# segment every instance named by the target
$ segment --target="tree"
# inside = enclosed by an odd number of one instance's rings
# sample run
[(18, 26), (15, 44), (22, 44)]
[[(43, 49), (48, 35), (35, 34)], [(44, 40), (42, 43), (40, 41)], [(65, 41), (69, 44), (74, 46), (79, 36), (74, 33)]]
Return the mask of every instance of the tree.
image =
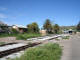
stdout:
[(77, 25), (77, 31), (79, 31), (80, 33), (80, 21)]
[(17, 30), (12, 28), (11, 30), (13, 34), (19, 34), (19, 30), (18, 32)]
[(0, 22), (0, 26), (7, 26), (7, 24), (6, 24), (1, 21)]
[(28, 32), (37, 33), (39, 33), (39, 27), (37, 23), (35, 22), (31, 23), (33, 24), (29, 24), (27, 25), (28, 31)]
[(60, 30), (60, 28), (58, 24), (55, 24), (53, 30), (54, 28), (54, 33), (58, 34)]
[(33, 25), (29, 24), (27, 26), (28, 31), (26, 32), (32, 32), (32, 26)]
[(47, 30), (47, 33), (51, 33), (52, 31), (52, 25), (50, 20), (48, 19), (46, 19), (45, 24), (44, 22), (43, 28)]
[(0, 21), (0, 33), (11, 33), (11, 31), (10, 27), (6, 24), (4, 22)]
[(37, 23), (35, 21), (33, 24), (32, 22), (32, 27), (34, 32), (37, 33), (39, 33), (39, 27)]

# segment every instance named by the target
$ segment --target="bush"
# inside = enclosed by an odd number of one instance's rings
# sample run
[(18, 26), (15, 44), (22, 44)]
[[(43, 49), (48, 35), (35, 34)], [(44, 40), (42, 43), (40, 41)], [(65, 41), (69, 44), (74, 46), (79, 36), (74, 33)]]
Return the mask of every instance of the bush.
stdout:
[(50, 43), (46, 44), (44, 46), (40, 46), (35, 48), (29, 48), (29, 49), (25, 51), (24, 56), (23, 54), (20, 58), (14, 59), (17, 60), (60, 60), (62, 52), (62, 49), (61, 48), (58, 44), (54, 43), (56, 44)]
[(29, 38), (32, 38), (42, 36), (38, 33), (24, 33), (26, 34), (21, 34), (17, 36), (17, 39), (20, 40), (22, 39), (25, 40)]
[(13, 36), (17, 36), (19, 34), (11, 34), (3, 33), (5, 34), (0, 34), (0, 37), (8, 37)]
[(69, 36), (66, 36), (62, 37), (62, 39), (69, 39), (71, 37)]

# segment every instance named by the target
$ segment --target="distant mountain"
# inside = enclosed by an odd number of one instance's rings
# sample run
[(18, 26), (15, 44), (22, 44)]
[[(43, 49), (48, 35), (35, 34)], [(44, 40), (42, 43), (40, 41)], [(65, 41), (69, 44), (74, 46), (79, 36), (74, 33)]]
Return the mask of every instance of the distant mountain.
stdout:
[(71, 29), (75, 30), (76, 28), (76, 26), (61, 26), (62, 31), (63, 30), (67, 30)]

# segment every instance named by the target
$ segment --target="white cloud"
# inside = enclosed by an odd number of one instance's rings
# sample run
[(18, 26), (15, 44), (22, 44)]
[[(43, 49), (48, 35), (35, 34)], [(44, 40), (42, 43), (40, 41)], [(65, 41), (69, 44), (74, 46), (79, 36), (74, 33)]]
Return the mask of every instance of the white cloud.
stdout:
[(0, 12), (0, 18), (6, 18), (8, 17), (4, 14), (1, 14)]

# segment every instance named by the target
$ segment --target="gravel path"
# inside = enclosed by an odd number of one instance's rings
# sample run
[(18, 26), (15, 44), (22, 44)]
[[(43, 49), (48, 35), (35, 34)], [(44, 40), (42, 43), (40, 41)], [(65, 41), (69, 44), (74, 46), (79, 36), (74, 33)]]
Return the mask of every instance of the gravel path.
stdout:
[(71, 44), (72, 40), (72, 36), (68, 41), (64, 41), (59, 43), (62, 47), (63, 45), (63, 53), (61, 59), (62, 60), (71, 60), (72, 54), (72, 47), (71, 49), (72, 45), (72, 42)]
[(58, 43), (62, 46), (64, 46), (63, 49), (63, 54), (61, 58), (61, 60), (80, 60), (80, 34), (76, 34), (78, 35), (73, 35), (69, 40), (65, 41), (62, 41)]
[(75, 35), (77, 36), (73, 37), (72, 46), (72, 59), (70, 60), (80, 60), (80, 35)]

